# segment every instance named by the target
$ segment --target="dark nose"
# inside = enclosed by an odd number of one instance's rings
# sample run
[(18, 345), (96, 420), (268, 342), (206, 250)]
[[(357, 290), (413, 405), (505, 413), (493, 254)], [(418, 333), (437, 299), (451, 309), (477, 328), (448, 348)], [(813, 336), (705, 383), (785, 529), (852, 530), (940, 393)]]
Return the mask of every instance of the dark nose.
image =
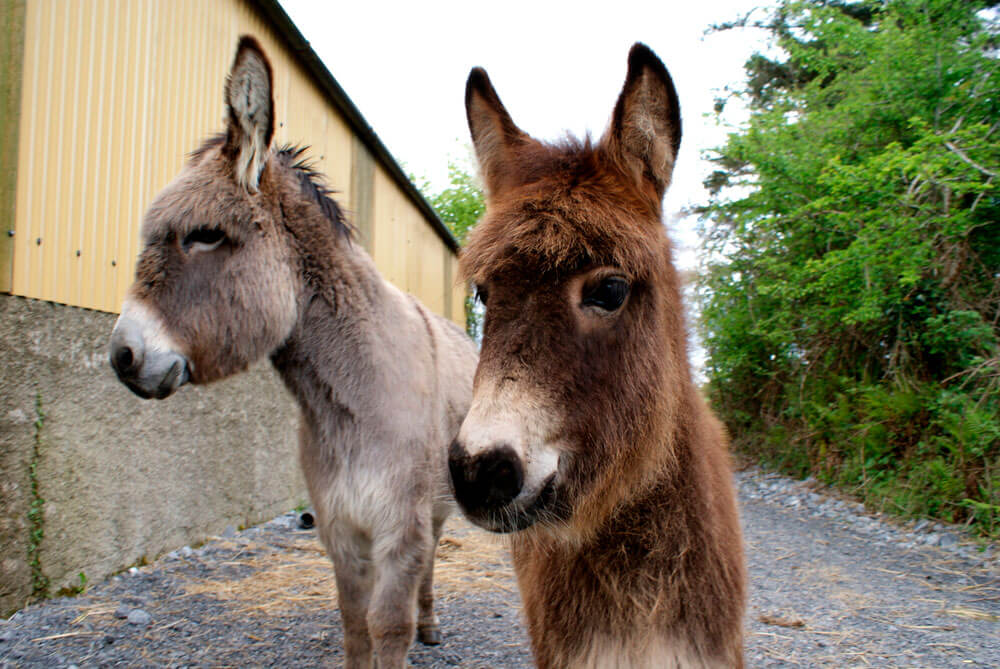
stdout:
[(456, 441), (452, 443), (449, 452), (449, 468), (457, 500), (468, 513), (474, 514), (504, 507), (511, 503), (520, 492), (523, 484), (523, 467), (519, 457), (509, 445), (503, 444), (475, 456), (470, 456), (462, 444)]
[(112, 335), (109, 355), (111, 364), (120, 378), (125, 379), (132, 379), (136, 378), (143, 365), (143, 350), (141, 342), (125, 328), (116, 328)]

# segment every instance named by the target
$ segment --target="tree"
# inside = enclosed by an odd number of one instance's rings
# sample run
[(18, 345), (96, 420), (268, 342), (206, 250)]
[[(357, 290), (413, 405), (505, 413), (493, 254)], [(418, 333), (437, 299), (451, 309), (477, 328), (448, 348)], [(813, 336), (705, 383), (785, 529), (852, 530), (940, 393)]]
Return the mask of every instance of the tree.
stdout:
[(983, 531), (997, 533), (1000, 504), (1000, 146), (1000, 72), (997, 59), (997, 26), (981, 11), (998, 3), (945, 0), (889, 0), (881, 2), (804, 2), (784, 0), (764, 24), (784, 53), (784, 59), (750, 58), (744, 97), (751, 109), (749, 122), (713, 155), (718, 168), (706, 183), (712, 196), (701, 210), (710, 257), (700, 287), (710, 395), (741, 449), (760, 460), (843, 484), (884, 509), (976, 522)]
[[(481, 217), (486, 209), (482, 190), (477, 180), (454, 161), (449, 161), (448, 170), (450, 186), (436, 194), (429, 194), (428, 199), (442, 220), (455, 236), (460, 245), (465, 243), (468, 233)], [(424, 191), (428, 193), (429, 187), (425, 182)]]

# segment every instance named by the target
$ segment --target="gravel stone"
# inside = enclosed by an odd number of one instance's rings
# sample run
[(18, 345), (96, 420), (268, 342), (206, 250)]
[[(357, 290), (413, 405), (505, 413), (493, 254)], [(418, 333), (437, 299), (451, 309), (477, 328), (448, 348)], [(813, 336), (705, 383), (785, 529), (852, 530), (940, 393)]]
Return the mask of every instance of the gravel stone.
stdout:
[(141, 609), (134, 609), (128, 613), (127, 620), (130, 624), (141, 626), (147, 626), (152, 623), (152, 618), (149, 613)]

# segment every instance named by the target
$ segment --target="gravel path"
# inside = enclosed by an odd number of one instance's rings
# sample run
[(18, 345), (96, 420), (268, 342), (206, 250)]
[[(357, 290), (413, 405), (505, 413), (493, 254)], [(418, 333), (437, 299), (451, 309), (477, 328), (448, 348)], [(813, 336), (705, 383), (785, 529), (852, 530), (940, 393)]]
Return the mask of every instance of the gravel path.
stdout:
[[(1000, 667), (1000, 558), (993, 547), (982, 552), (955, 529), (925, 522), (914, 527), (891, 523), (806, 483), (749, 470), (737, 474), (752, 585), (747, 617), (746, 656), (749, 667)], [(341, 631), (331, 570), (313, 532), (296, 528), (296, 514), (289, 514), (243, 532), (230, 531), (197, 549), (186, 548), (89, 588), (85, 594), (36, 604), (0, 623), (0, 667), (234, 666), (313, 666), (342, 664)], [(530, 654), (507, 554), (498, 540), (453, 518), (439, 549), (436, 577), (444, 644), (434, 648), (413, 646), (410, 662), (417, 667), (531, 667)]]
[(811, 485), (750, 471), (738, 474), (751, 581), (746, 658), (750, 667), (1000, 667), (1000, 568), (993, 549), (980, 552), (974, 544), (966, 543), (958, 529), (921, 522), (916, 530), (864, 513), (862, 506), (813, 491)]

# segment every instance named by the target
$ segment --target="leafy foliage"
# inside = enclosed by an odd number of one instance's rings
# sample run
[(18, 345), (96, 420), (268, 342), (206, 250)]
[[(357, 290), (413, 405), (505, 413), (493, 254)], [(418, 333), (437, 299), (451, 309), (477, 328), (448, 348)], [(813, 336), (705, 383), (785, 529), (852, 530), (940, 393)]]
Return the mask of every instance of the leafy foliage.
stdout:
[[(460, 244), (464, 244), (468, 233), (481, 217), (486, 209), (482, 190), (475, 178), (454, 161), (449, 161), (448, 171), (450, 186), (438, 193), (429, 195), (428, 199), (442, 220), (449, 228)], [(428, 190), (425, 183), (424, 192)]]
[(982, 10), (998, 3), (948, 0), (891, 0), (856, 3), (784, 0), (764, 25), (784, 53), (782, 60), (756, 55), (747, 62), (749, 122), (712, 156), (719, 169), (705, 182), (712, 196), (700, 211), (710, 253), (700, 288), (710, 396), (742, 450), (759, 460), (846, 486), (887, 510), (975, 523), (983, 533), (1000, 533), (1000, 149), (1000, 75), (997, 28)]

